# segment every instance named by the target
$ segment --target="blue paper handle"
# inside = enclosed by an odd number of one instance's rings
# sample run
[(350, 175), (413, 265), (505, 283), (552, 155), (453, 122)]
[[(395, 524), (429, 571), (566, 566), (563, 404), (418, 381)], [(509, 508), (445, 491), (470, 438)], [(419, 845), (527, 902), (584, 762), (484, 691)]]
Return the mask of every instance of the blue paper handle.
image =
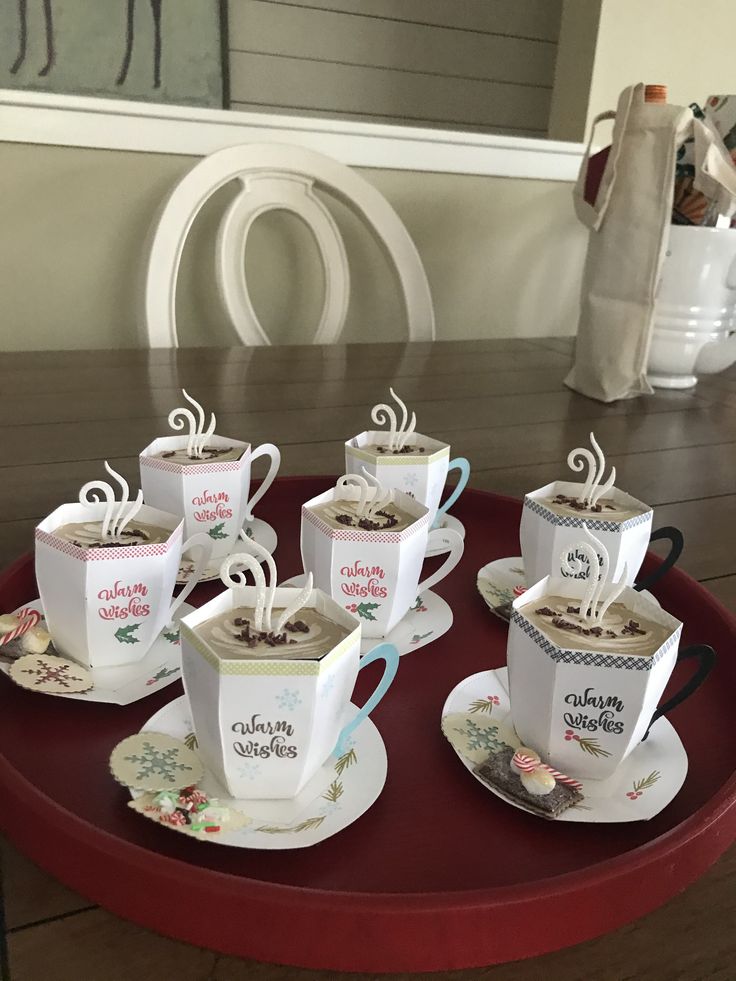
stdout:
[(347, 723), (339, 735), (333, 754), (341, 757), (347, 750), (348, 739), (352, 733), (364, 720), (380, 702), (395, 678), (399, 663), (399, 654), (397, 649), (393, 644), (384, 643), (377, 646), (361, 658), (359, 670), (379, 659), (385, 660), (385, 670), (377, 687), (352, 720)]
[(439, 507), (432, 528), (438, 527), (441, 518), (457, 500), (467, 485), (470, 473), (470, 462), (465, 458), (455, 458), (448, 463), (448, 472), (453, 469), (458, 469), (460, 472), (460, 477), (454, 489), (444, 504)]

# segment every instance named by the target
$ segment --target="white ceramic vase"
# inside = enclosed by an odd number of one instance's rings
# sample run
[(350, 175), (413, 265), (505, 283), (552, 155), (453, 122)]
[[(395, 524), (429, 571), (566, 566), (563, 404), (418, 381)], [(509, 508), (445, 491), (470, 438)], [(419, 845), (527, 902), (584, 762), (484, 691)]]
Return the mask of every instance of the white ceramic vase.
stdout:
[(671, 226), (668, 246), (655, 301), (653, 326), (647, 373), (648, 380), (655, 388), (686, 389), (695, 386), (699, 374), (714, 373), (725, 369), (736, 360), (736, 270), (736, 229), (687, 226)]

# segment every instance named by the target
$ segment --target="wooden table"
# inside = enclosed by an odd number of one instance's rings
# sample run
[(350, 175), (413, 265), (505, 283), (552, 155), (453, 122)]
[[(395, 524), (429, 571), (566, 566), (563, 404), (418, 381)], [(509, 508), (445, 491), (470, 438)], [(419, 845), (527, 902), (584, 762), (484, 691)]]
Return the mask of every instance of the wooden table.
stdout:
[[(166, 429), (166, 415), (180, 400), (182, 386), (218, 414), (218, 430), (258, 442), (273, 441), (282, 448), (282, 474), (330, 473), (342, 469), (342, 440), (368, 426), (370, 406), (385, 399), (390, 383), (417, 413), (419, 430), (449, 442), (472, 463), (471, 486), (515, 495), (565, 475), (564, 456), (593, 430), (619, 475), (618, 484), (657, 508), (656, 525), (679, 525), (687, 540), (680, 567), (707, 585), (727, 606), (736, 607), (736, 370), (712, 378), (691, 393), (669, 393), (607, 406), (574, 395), (561, 386), (570, 362), (570, 340), (540, 339), (326, 347), (5, 354), (0, 362), (0, 467), (0, 567), (31, 548), (33, 525), (61, 502), (74, 500), (83, 482), (102, 476), (101, 460), (106, 459), (138, 487), (138, 450)], [(7, 947), (13, 981), (36, 981), (51, 974), (56, 981), (178, 978), (184, 981), (306, 981), (350, 976), (243, 962), (179, 944), (119, 920), (57, 884), (6, 844), (2, 855)], [(660, 910), (608, 936), (536, 960), (443, 975), (453, 981), (537, 981), (616, 981), (629, 976), (641, 981), (732, 979), (736, 944), (732, 927), (736, 910), (736, 851), (731, 849), (704, 878)]]

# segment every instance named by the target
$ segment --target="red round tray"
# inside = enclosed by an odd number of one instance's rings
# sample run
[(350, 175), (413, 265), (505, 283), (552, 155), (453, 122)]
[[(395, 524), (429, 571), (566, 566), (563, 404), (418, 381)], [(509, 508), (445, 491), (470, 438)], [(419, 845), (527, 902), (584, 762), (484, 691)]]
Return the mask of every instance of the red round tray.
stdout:
[[(736, 836), (733, 709), (735, 620), (706, 590), (675, 569), (653, 590), (664, 606), (685, 622), (684, 643), (708, 642), (720, 653), (716, 668), (699, 692), (670, 715), (689, 753), (690, 771), (680, 794), (652, 821), (615, 825), (550, 824), (507, 806), (471, 779), (440, 732), (440, 713), (446, 695), (463, 677), (505, 663), (506, 627), (489, 612), (475, 587), (477, 569), (494, 558), (517, 554), (521, 502), (468, 489), (453, 511), (467, 527), (466, 550), (461, 564), (438, 589), (452, 606), (456, 624), (442, 639), (402, 658), (395, 685), (373, 716), (387, 746), (390, 770), (384, 791), (372, 808), (344, 832), (309, 849), (282, 852), (241, 850), (192, 841), (142, 819), (125, 806), (127, 794), (108, 774), (108, 755), (119, 739), (136, 731), (164, 702), (182, 693), (179, 684), (125, 708), (38, 696), (0, 677), (0, 825), (18, 847), (57, 878), (113, 912), (166, 935), (235, 955), (313, 968), (369, 972), (445, 970), (491, 964), (540, 954), (608, 932), (660, 905), (702, 874)], [(273, 484), (259, 513), (279, 531), (278, 564), (281, 579), (299, 572), (299, 504), (330, 486), (330, 478), (284, 478)], [(11, 610), (37, 595), (30, 555), (0, 576), (0, 609)], [(356, 691), (358, 702), (376, 683), (378, 668), (367, 668)], [(218, 586), (210, 584), (195, 591), (195, 604), (211, 597)], [(659, 561), (648, 555), (645, 570)]]

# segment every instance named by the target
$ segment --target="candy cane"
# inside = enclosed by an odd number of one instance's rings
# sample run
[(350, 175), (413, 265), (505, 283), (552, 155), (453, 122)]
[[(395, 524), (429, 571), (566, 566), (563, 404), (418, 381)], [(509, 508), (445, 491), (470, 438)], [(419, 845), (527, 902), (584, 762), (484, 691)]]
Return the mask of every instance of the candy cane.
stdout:
[(546, 764), (540, 764), (540, 768), (545, 770), (553, 776), (557, 782), (568, 785), (578, 790), (582, 789), (582, 783), (560, 772)]
[(17, 612), (15, 615), (20, 621), (17, 627), (9, 633), (0, 637), (0, 646), (4, 646), (21, 636), (34, 627), (40, 622), (41, 616), (37, 610), (25, 608)]
[(578, 790), (582, 788), (582, 783), (566, 775), (544, 763), (538, 757), (532, 757), (517, 751), (514, 755), (511, 762), (514, 767), (519, 770), (526, 773), (531, 774), (539, 769), (544, 770), (552, 775), (556, 781), (570, 786)]

